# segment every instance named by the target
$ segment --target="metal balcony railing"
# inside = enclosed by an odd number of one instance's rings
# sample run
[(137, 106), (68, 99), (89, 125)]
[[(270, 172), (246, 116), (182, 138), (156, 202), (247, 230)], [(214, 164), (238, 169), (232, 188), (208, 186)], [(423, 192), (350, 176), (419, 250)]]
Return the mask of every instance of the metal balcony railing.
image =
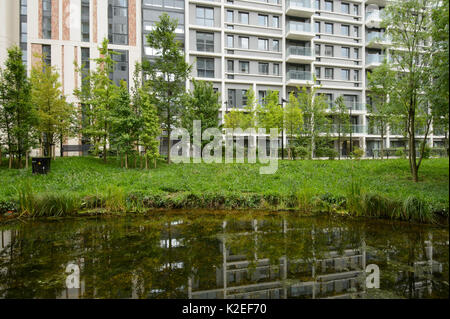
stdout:
[(288, 56), (291, 55), (308, 56), (308, 57), (313, 56), (313, 53), (311, 48), (309, 47), (291, 46), (289, 46), (287, 52), (288, 50)]
[(288, 70), (287, 75), (287, 79), (290, 80), (312, 80), (312, 76), (311, 72), (307, 71)]

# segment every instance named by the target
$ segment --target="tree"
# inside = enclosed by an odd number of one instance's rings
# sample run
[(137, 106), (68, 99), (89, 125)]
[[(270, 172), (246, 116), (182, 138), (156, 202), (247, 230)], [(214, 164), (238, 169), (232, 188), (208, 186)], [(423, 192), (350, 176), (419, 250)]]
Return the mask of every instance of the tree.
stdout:
[(130, 96), (126, 82), (122, 81), (119, 90), (117, 102), (115, 103), (112, 111), (111, 128), (111, 139), (119, 150), (119, 153), (124, 155), (125, 161), (125, 168), (128, 168), (128, 161), (129, 157), (133, 152), (138, 140), (139, 128), (140, 120), (137, 115), (133, 110), (130, 99)]
[(215, 92), (211, 82), (193, 80), (194, 89), (185, 96), (185, 109), (183, 110), (181, 120), (182, 126), (188, 130), (191, 136), (193, 135), (193, 120), (201, 120), (201, 132), (208, 128), (219, 127), (219, 111), (220, 107), (219, 98), (219, 93)]
[[(418, 173), (423, 157), (424, 150), (432, 119), (429, 101), (423, 89), (429, 81), (428, 65), (430, 65), (431, 51), (424, 48), (431, 38), (432, 17), (430, 5), (432, 1), (426, 0), (406, 0), (390, 2), (385, 9), (385, 13), (381, 27), (386, 28), (386, 32), (392, 43), (391, 55), (392, 61), (392, 68), (397, 71), (396, 82), (396, 89), (391, 97), (397, 101), (401, 110), (407, 121), (407, 128), (409, 144), (409, 158), (410, 170), (414, 181), (418, 182)], [(421, 141), (419, 158), (417, 160), (416, 139), (417, 122), (420, 117), (425, 120), (425, 130)]]
[(143, 126), (140, 135), (140, 141), (145, 151), (145, 168), (148, 169), (149, 165), (149, 160), (152, 160), (154, 163), (155, 168), (156, 166), (156, 160), (159, 155), (159, 142), (158, 137), (161, 133), (161, 131), (159, 119), (155, 105), (151, 104), (149, 96), (145, 92), (141, 92), (142, 104), (142, 112)]
[(384, 142), (387, 126), (391, 123), (393, 123), (392, 119), (395, 113), (393, 109), (392, 103), (390, 103), (389, 97), (394, 90), (395, 82), (395, 73), (385, 61), (378, 67), (373, 70), (373, 72), (368, 74), (368, 95), (371, 99), (373, 103), (366, 105), (371, 115), (370, 119), (381, 136), (381, 145), (380, 150), (381, 160), (384, 156)]
[(301, 109), (300, 104), (297, 98), (294, 94), (294, 92), (290, 92), (289, 97), (288, 103), (284, 109), (284, 125), (285, 129), (290, 141), (289, 146), (289, 157), (294, 159), (293, 149), (293, 145), (292, 141), (294, 140), (294, 135), (299, 134), (303, 127), (303, 114)]
[(8, 49), (8, 57), (5, 63), (5, 67), (1, 72), (0, 94), (2, 103), (0, 111), (0, 127), (4, 129), (6, 137), (6, 144), (8, 149), (9, 159), (9, 168), (12, 168), (13, 158), (17, 157), (17, 166), (22, 169), (22, 161), (23, 157), (28, 158), (28, 152), (35, 143), (35, 136), (33, 131), (33, 127), (36, 122), (36, 113), (31, 102), (31, 85), (27, 76), (27, 72), (22, 60), (22, 53), (19, 47), (13, 46)]
[(333, 133), (334, 132), (338, 134), (338, 160), (341, 156), (341, 138), (345, 138), (346, 134), (351, 132), (350, 120), (349, 115), (349, 111), (347, 105), (346, 106), (342, 96), (339, 96), (336, 100), (332, 112), (335, 120)]
[(225, 120), (224, 127), (227, 128), (234, 128), (232, 129), (240, 128), (243, 130), (250, 128), (254, 128), (256, 124), (255, 120), (256, 108), (257, 110), (256, 104), (256, 100), (254, 92), (252, 88), (249, 88), (246, 92), (246, 100), (247, 102), (243, 109), (244, 110), (234, 109), (230, 110), (224, 117), (224, 122)]
[(313, 87), (308, 90), (304, 87), (302, 88), (298, 88), (298, 101), (303, 115), (304, 123), (300, 138), (305, 139), (307, 144), (310, 149), (309, 155), (310, 153), (311, 158), (315, 157), (316, 149), (316, 141), (321, 133), (327, 133), (329, 129), (329, 123), (330, 121), (327, 116), (326, 111), (328, 105), (324, 96), (320, 94), (317, 94), (317, 90), (321, 87)]
[(72, 105), (66, 102), (66, 99), (62, 92), (61, 85), (59, 81), (59, 74), (54, 66), (50, 66), (45, 63), (41, 56), (39, 62), (33, 65), (31, 72), (31, 85), (32, 83), (31, 98), (32, 102), (37, 111), (37, 120), (36, 127), (42, 147), (41, 151), (43, 156), (55, 156), (54, 152), (51, 151), (58, 139), (62, 140), (65, 134), (69, 133), (69, 128), (73, 121), (74, 110)]
[[(257, 115), (258, 121), (258, 126), (267, 130), (268, 132), (272, 128), (277, 128), (279, 133), (284, 130), (284, 113), (282, 105), (279, 101), (279, 91), (268, 91), (263, 104), (258, 107)], [(284, 148), (283, 145), (284, 141), (282, 139), (282, 153)]]
[(149, 84), (147, 87), (152, 98), (152, 103), (156, 105), (164, 128), (166, 131), (168, 139), (168, 151), (167, 162), (170, 163), (170, 153), (171, 143), (170, 136), (174, 126), (177, 122), (181, 113), (181, 101), (185, 91), (185, 84), (190, 72), (191, 68), (185, 60), (184, 54), (179, 42), (175, 38), (175, 31), (178, 24), (177, 20), (173, 20), (164, 12), (160, 17), (160, 21), (156, 23), (155, 27), (147, 36), (147, 44), (158, 52), (156, 57), (152, 62), (148, 61), (143, 61), (143, 69)]
[(99, 58), (93, 59), (96, 63), (96, 70), (85, 77), (82, 83), (82, 88), (74, 91), (74, 93), (79, 99), (83, 106), (81, 118), (85, 117), (82, 130), (84, 134), (93, 139), (94, 146), (97, 152), (102, 146), (102, 156), (105, 164), (107, 160), (107, 149), (111, 128), (111, 113), (117, 100), (118, 88), (110, 78), (110, 74), (113, 70), (115, 62), (111, 57), (115, 52), (108, 50), (108, 40), (105, 38), (99, 48)]

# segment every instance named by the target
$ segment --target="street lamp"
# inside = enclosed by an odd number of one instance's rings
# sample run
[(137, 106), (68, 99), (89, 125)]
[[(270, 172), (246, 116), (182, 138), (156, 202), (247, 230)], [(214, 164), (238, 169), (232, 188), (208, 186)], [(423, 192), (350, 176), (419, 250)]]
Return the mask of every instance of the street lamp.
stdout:
[(284, 159), (284, 103), (288, 103), (288, 101), (282, 97), (281, 102), (279, 105), (282, 107), (283, 113), (283, 119), (282, 136), (282, 141), (281, 145), (282, 149), (282, 153), (281, 156), (283, 161)]

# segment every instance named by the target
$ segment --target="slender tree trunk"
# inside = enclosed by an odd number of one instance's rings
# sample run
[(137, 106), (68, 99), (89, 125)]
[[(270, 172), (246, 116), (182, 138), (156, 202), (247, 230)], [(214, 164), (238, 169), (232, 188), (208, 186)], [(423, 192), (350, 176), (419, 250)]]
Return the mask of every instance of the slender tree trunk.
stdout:
[(149, 155), (145, 154), (145, 169), (148, 170), (148, 156)]
[(380, 146), (381, 158), (383, 161), (384, 157), (384, 127), (385, 126), (381, 125), (381, 133), (380, 131), (381, 139), (381, 148)]
[(63, 157), (64, 153), (63, 155), (63, 136), (61, 133), (60, 138), (60, 157)]
[(410, 108), (410, 136), (409, 141), (410, 145), (411, 169), (412, 175), (414, 182), (418, 182), (418, 176), (416, 159), (415, 138), (415, 127), (414, 110)]
[(128, 169), (128, 155), (129, 154), (125, 153), (125, 168)]
[(12, 167), (13, 154), (10, 152), (9, 153), (9, 161), (8, 168), (11, 169)]
[(25, 164), (25, 168), (28, 169), (29, 165), (29, 154), (27, 151), (26, 155), (26, 159), (24, 160), (26, 160)]

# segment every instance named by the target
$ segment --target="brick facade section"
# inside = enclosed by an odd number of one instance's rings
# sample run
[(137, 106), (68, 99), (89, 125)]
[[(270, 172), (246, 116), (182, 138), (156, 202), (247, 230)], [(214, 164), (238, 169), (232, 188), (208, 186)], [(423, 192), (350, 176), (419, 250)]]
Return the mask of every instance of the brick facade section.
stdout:
[(31, 47), (31, 65), (33, 66), (40, 61), (42, 54), (42, 45), (40, 44), (33, 44), (32, 42)]
[(38, 0), (38, 38), (41, 39), (43, 38), (42, 24), (43, 12), (42, 4), (42, 0)]
[(51, 10), (51, 37), (54, 41), (59, 39), (59, 0), (52, 0), (51, 5), (52, 5)]
[(95, 43), (97, 43), (97, 0), (93, 0), (92, 3), (92, 23), (93, 29), (92, 27), (93, 33), (92, 31), (93, 35), (91, 41)]
[(70, 0), (63, 0), (62, 7), (62, 40), (70, 40)]
[(136, 46), (136, 0), (129, 0), (129, 4), (128, 11), (129, 17), (128, 21), (129, 25), (128, 27), (129, 31), (129, 45), (132, 46)]

